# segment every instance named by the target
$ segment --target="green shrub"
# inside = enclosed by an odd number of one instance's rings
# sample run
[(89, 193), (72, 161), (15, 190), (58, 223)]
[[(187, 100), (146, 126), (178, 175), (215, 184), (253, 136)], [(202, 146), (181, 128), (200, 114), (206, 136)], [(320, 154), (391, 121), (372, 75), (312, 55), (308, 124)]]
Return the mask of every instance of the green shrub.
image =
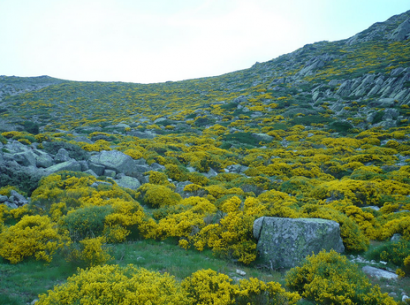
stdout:
[(113, 208), (109, 205), (105, 206), (93, 206), (81, 208), (69, 213), (65, 216), (61, 218), (60, 223), (61, 228), (69, 231), (70, 236), (73, 241), (78, 241), (82, 240), (86, 238), (93, 238), (101, 235), (104, 229), (104, 221), (106, 216), (113, 212)]
[(245, 144), (253, 145), (254, 146), (258, 146), (259, 144), (259, 140), (255, 137), (254, 137), (252, 133), (248, 132), (236, 132), (238, 133), (229, 134), (224, 136), (223, 139), (225, 141), (236, 141)]
[(294, 125), (302, 125), (309, 126), (313, 123), (314, 124), (320, 123), (322, 124), (326, 124), (334, 121), (332, 120), (334, 119), (330, 118), (324, 117), (320, 115), (311, 115), (307, 116), (294, 118), (291, 120), (291, 124)]
[(3, 136), (0, 134), (0, 143), (5, 144), (7, 143), (7, 139)]
[(328, 128), (334, 130), (343, 134), (347, 133), (347, 131), (354, 128), (354, 126), (350, 123), (346, 121), (335, 121), (337, 122), (333, 122), (328, 125)]
[(374, 116), (372, 120), (372, 124), (376, 124), (382, 121), (382, 119), (384, 115), (384, 111), (380, 111), (378, 112), (377, 112), (375, 116)]
[(23, 124), (24, 129), (28, 132), (35, 135), (39, 133), (39, 124), (31, 121), (24, 121)]

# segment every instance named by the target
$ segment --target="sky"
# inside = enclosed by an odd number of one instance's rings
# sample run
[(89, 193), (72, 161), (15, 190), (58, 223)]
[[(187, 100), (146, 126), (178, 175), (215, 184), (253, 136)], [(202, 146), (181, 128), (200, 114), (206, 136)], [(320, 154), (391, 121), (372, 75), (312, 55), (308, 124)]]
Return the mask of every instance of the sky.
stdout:
[(0, 0), (0, 75), (31, 76), (49, 75), (57, 78), (80, 81), (116, 81), (142, 83), (151, 83), (174, 81), (219, 75), (251, 67), (256, 62), (263, 62), (294, 51), (306, 44), (325, 40), (334, 41), (348, 38), (378, 22), (382, 22), (394, 15), (410, 10), (410, 0), (215, 0)]

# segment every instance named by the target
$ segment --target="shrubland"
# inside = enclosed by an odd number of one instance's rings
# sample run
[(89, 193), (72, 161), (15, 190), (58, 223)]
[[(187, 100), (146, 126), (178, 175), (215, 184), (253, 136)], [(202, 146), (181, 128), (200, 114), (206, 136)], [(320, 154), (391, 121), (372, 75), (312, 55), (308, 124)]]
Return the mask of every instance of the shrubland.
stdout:
[[(8, 276), (28, 268), (49, 270), (57, 268), (59, 273), (38, 291), (26, 295), (8, 284), (0, 289), (0, 302), (7, 304), (26, 302), (40, 293), (39, 304), (74, 304), (80, 300), (85, 304), (180, 304), (349, 304), (397, 304), (387, 293), (387, 285), (373, 285), (360, 269), (343, 255), (333, 252), (313, 254), (298, 266), (273, 279), (262, 272), (252, 231), (253, 223), (260, 216), (330, 219), (339, 223), (347, 255), (363, 255), (378, 262), (383, 261), (401, 277), (397, 285), (408, 283), (410, 271), (410, 137), (408, 101), (402, 98), (380, 106), (385, 94), (361, 95), (344, 94), (342, 83), (359, 78), (394, 79), (404, 91), (409, 85), (400, 78), (410, 63), (409, 41), (379, 40), (356, 43), (321, 42), (248, 69), (210, 78), (145, 85), (140, 84), (55, 81), (48, 86), (6, 97), (1, 101), (0, 148), (0, 195), (11, 196), (12, 190), (31, 198), (31, 203), (14, 209), (0, 203), (0, 284)], [(10, 168), (11, 149), (19, 145), (54, 156), (63, 148), (70, 159), (85, 162), (101, 151), (120, 151), (148, 170), (139, 173), (140, 187), (132, 189), (122, 187), (111, 177), (71, 171), (62, 171), (42, 176), (34, 176), (25, 168)], [(170, 262), (196, 257), (195, 267), (182, 271), (183, 267), (165, 266), (161, 259), (175, 252)], [(246, 269), (250, 275), (239, 278), (215, 263), (208, 267), (211, 261)], [(324, 53), (330, 56), (319, 69), (305, 74), (308, 60), (320, 59)], [(153, 253), (137, 254), (154, 245), (160, 253), (148, 262), (143, 261)], [(15, 78), (5, 79), (12, 84), (21, 85)], [(399, 242), (389, 241), (394, 236), (400, 236)]]

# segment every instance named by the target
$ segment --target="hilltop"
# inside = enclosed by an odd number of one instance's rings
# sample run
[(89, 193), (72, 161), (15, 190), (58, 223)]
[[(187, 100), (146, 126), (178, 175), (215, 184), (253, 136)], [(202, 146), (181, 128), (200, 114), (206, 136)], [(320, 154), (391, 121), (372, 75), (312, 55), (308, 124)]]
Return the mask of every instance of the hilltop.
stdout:
[[(402, 277), (396, 282), (383, 282), (382, 289), (399, 301), (403, 293), (409, 295), (410, 251), (410, 11), (376, 24), (350, 38), (334, 42), (324, 41), (306, 45), (296, 51), (246, 69), (218, 76), (174, 82), (143, 84), (115, 82), (82, 82), (62, 80), (47, 76), (33, 77), (0, 76), (0, 203), (0, 273), (5, 275), (32, 258), (48, 261), (69, 259), (80, 267), (129, 262), (145, 267), (126, 250), (122, 254), (117, 249), (138, 249), (139, 242), (164, 240), (187, 250), (187, 256), (210, 251), (217, 257), (242, 268), (270, 269), (259, 260), (256, 240), (252, 232), (253, 222), (262, 215), (289, 218), (320, 218), (336, 221), (339, 225), (344, 246), (351, 261), (365, 261), (359, 255), (366, 256), (367, 263), (395, 272)], [(337, 264), (331, 267), (355, 274), (342, 292), (330, 285), (324, 294), (319, 282), (312, 282), (310, 290), (297, 285), (298, 271), (289, 271), (287, 288), (302, 295), (308, 301), (324, 302), (327, 297), (349, 298), (355, 302), (371, 297), (375, 303), (396, 304), (393, 300), (371, 286), (354, 264), (335, 254), (329, 254)], [(11, 285), (0, 290), (0, 300), (28, 300), (52, 287), (42, 287), (26, 296)], [(24, 247), (31, 239), (23, 234), (24, 227), (52, 234)], [(294, 303), (299, 297), (281, 289), (279, 284), (272, 293)], [(249, 283), (231, 289), (231, 296), (239, 304)], [(167, 265), (160, 265), (158, 271), (180, 274)], [(195, 266), (203, 279), (213, 276)], [(76, 272), (67, 267), (65, 278)], [(222, 275), (216, 275), (220, 281), (230, 281)], [(342, 294), (351, 288), (355, 296)], [(10, 252), (5, 245), (17, 248)], [(122, 272), (114, 266), (112, 272)], [(192, 269), (181, 280), (191, 275)]]

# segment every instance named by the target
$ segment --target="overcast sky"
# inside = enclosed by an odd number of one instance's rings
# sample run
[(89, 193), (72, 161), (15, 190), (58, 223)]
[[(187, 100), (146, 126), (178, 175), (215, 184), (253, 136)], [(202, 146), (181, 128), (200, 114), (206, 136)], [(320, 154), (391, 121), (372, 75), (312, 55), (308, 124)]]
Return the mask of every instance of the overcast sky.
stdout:
[(410, 0), (234, 0), (0, 0), (0, 75), (32, 76), (47, 75), (64, 79), (84, 81), (116, 81), (146, 83), (172, 81), (217, 75), (248, 68), (256, 62), (264, 62), (295, 50), (306, 44), (324, 40), (334, 41), (347, 38), (367, 28), (374, 23), (384, 21), (393, 15), (410, 10)]

